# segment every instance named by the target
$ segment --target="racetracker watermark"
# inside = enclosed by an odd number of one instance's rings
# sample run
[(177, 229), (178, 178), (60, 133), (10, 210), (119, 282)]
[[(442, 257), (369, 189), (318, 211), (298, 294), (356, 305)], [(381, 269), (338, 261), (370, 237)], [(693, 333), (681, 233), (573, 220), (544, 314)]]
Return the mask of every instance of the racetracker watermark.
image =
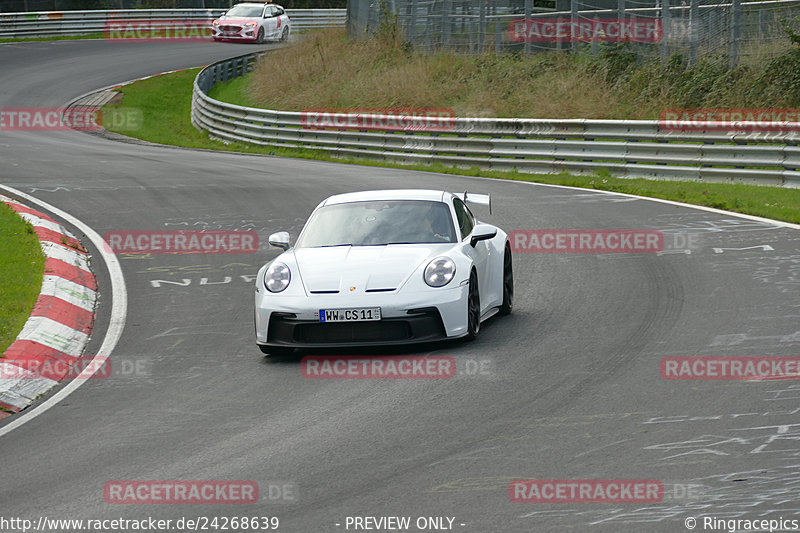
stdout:
[(787, 380), (800, 379), (800, 357), (665, 357), (660, 360), (660, 373), (662, 378), (666, 380)]
[(109, 231), (104, 236), (104, 240), (109, 249), (115, 253), (143, 254), (150, 253), (178, 253), (182, 254), (199, 253), (217, 253), (250, 254), (258, 251), (259, 243), (258, 234), (254, 231), (249, 230), (245, 231), (234, 230), (228, 231)]
[(692, 109), (666, 109), (660, 114), (659, 125), (662, 130), (667, 131), (689, 132), (694, 131), (730, 131), (753, 132), (800, 132), (800, 109), (786, 108), (694, 108)]
[(455, 126), (455, 112), (449, 108), (306, 108), (301, 113), (301, 125), (304, 129), (321, 130), (327, 129), (340, 130), (421, 131), (428, 131), (439, 132), (452, 130)]
[(59, 359), (53, 359), (39, 360), (35, 359), (23, 360), (10, 360), (0, 359), (0, 380), (41, 379), (50, 379), (55, 381), (75, 379), (104, 379), (112, 377), (146, 377), (151, 374), (150, 363), (148, 359), (138, 358), (134, 359), (116, 355), (113, 360), (106, 356), (90, 356), (66, 357)]
[(98, 131), (105, 127), (109, 129), (132, 131), (142, 129), (143, 115), (141, 109), (131, 108), (118, 108), (104, 111), (94, 107), (45, 108), (41, 107), (29, 107), (27, 108), (0, 108), (0, 131), (68, 131), (72, 130), (85, 131)]
[(656, 230), (583, 230), (579, 229), (545, 230), (513, 230), (509, 236), (513, 252), (522, 253), (655, 253), (663, 250), (664, 240), (663, 232)]
[(259, 485), (253, 481), (176, 481), (172, 480), (154, 481), (128, 481), (108, 481), (104, 487), (104, 500), (110, 504), (250, 504), (259, 502)]
[(303, 377), (310, 379), (446, 379), (453, 378), (456, 374), (456, 363), (453, 357), (447, 356), (378, 356), (372, 357), (366, 356), (305, 356), (301, 361), (301, 373)]
[(664, 492), (663, 482), (656, 480), (572, 479), (557, 479), (531, 480), (513, 480), (508, 487), (509, 498), (512, 502), (525, 503), (565, 503), (569, 502), (586, 503), (655, 503), (663, 500)]
[(660, 42), (663, 38), (663, 27), (660, 19), (588, 19), (551, 18), (540, 17), (512, 20), (509, 24), (509, 37), (512, 42), (643, 42), (651, 43)]
[(128, 40), (151, 41), (208, 41), (212, 40), (211, 20), (192, 19), (110, 19), (104, 25), (103, 35), (105, 39), (112, 41)]

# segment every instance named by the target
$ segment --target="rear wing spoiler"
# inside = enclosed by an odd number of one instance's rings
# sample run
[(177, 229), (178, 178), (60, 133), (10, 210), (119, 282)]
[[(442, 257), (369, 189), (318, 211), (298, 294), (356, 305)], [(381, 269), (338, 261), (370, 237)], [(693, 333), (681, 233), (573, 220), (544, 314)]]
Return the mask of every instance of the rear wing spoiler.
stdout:
[(492, 214), (491, 203), (491, 199), (489, 194), (481, 194), (465, 192), (464, 191), (463, 195), (455, 195), (463, 200), (467, 204), (484, 206), (488, 207), (489, 212), (490, 216)]

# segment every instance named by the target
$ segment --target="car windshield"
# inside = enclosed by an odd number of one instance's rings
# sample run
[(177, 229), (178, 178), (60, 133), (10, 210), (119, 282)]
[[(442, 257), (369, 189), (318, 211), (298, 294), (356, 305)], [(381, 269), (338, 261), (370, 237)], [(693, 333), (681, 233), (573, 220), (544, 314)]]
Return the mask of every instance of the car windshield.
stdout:
[(255, 6), (237, 5), (230, 9), (226, 14), (226, 16), (231, 17), (239, 17), (254, 18), (261, 17), (263, 10), (263, 6)]
[(375, 246), (393, 244), (407, 244), (456, 242), (454, 227), (448, 206), (442, 202), (428, 201), (395, 200), (391, 201), (370, 201), (339, 204), (322, 207), (313, 214), (296, 245), (297, 248), (341, 246)]

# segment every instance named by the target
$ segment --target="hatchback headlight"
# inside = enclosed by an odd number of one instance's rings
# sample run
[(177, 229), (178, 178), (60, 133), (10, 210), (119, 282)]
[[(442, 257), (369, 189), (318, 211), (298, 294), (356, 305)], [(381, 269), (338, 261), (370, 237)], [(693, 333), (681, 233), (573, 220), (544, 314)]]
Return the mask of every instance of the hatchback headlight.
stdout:
[(426, 267), (424, 273), (424, 279), (426, 284), (432, 287), (441, 287), (447, 285), (454, 277), (456, 269), (455, 264), (450, 258), (444, 257), (439, 257), (432, 260)]
[(269, 292), (276, 293), (283, 291), (290, 284), (291, 275), (289, 267), (283, 263), (272, 263), (265, 272), (264, 281), (264, 285)]

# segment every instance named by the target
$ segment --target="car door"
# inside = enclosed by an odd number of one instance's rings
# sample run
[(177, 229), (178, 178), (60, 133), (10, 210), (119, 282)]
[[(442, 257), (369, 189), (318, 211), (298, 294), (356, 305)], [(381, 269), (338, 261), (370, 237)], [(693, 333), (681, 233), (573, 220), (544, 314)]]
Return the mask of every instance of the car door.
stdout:
[(282, 8), (276, 6), (276, 31), (275, 38), (278, 39), (280, 38), (284, 29), (288, 22), (288, 17), (285, 12)]
[(473, 249), (469, 244), (469, 239), (476, 222), (475, 218), (464, 202), (456, 196), (453, 201), (457, 220), (462, 236), (462, 242), (466, 242), (464, 247), (465, 253), (471, 256), (477, 272), (481, 305), (481, 313), (485, 310), (490, 299), (490, 295), (489, 256), (489, 248), (488, 241), (484, 240), (478, 242)]
[(276, 34), (277, 30), (277, 8), (274, 6), (266, 6), (265, 8), (263, 25), (264, 29), (265, 37), (268, 39), (275, 39)]

